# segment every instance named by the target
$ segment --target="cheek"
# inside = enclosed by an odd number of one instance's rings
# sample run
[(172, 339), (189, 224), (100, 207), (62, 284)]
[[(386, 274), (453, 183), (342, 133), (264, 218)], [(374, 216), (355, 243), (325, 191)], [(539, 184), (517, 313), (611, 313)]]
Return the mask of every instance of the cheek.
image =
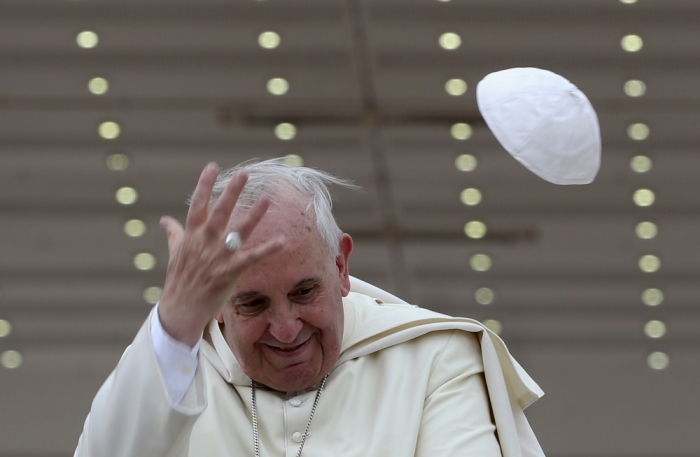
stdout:
[(250, 318), (246, 319), (231, 313), (225, 321), (227, 338), (230, 345), (235, 346), (234, 350), (239, 349), (242, 351), (250, 351), (252, 346), (261, 338), (265, 330), (265, 324), (258, 319), (254, 318)]

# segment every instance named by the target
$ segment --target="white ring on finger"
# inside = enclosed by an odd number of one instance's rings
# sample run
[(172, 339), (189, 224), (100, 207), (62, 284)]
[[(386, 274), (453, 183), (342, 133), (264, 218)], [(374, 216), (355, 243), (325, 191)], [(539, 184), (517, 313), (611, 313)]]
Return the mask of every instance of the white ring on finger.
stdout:
[(233, 252), (237, 250), (241, 246), (242, 242), (240, 235), (238, 232), (233, 231), (226, 234), (224, 245), (228, 251)]

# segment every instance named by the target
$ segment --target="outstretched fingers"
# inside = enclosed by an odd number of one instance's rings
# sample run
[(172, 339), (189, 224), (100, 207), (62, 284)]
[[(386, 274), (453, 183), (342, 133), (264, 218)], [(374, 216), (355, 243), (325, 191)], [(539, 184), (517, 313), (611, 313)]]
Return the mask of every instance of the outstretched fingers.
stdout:
[(241, 170), (231, 177), (224, 190), (212, 207), (209, 221), (210, 227), (213, 231), (219, 231), (226, 227), (227, 223), (240, 196), (244, 188), (247, 181), (248, 175), (245, 170)]
[(229, 228), (238, 232), (243, 240), (246, 240), (251, 234), (254, 229), (259, 223), (262, 218), (267, 212), (270, 205), (270, 201), (268, 195), (262, 194), (253, 205), (245, 214), (240, 224), (234, 229), (229, 222)]
[(199, 180), (192, 197), (191, 202), (186, 221), (186, 227), (191, 228), (199, 226), (207, 221), (209, 202), (211, 197), (212, 189), (218, 174), (218, 165), (212, 161), (205, 167), (200, 176)]

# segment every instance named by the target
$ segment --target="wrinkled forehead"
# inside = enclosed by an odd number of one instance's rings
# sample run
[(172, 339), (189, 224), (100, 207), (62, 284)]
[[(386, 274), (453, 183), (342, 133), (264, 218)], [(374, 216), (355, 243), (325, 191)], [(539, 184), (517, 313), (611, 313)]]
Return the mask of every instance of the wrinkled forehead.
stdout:
[[(268, 209), (251, 236), (251, 241), (262, 241), (278, 234), (290, 238), (299, 239), (300, 237), (309, 238), (315, 242), (321, 242), (321, 237), (316, 226), (313, 210), (309, 206), (309, 198), (297, 192), (288, 190), (282, 190), (276, 194)], [(235, 208), (232, 216), (233, 220), (245, 217), (249, 209), (246, 205), (240, 205)]]

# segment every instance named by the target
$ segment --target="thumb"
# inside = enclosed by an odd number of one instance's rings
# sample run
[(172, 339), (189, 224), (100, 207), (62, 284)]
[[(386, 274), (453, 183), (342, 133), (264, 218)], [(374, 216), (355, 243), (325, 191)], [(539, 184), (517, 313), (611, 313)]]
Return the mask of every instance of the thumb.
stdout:
[(184, 230), (182, 226), (178, 221), (173, 218), (169, 216), (163, 216), (160, 220), (160, 224), (162, 228), (166, 231), (168, 246), (169, 253), (172, 255), (175, 251), (181, 240), (184, 234)]

